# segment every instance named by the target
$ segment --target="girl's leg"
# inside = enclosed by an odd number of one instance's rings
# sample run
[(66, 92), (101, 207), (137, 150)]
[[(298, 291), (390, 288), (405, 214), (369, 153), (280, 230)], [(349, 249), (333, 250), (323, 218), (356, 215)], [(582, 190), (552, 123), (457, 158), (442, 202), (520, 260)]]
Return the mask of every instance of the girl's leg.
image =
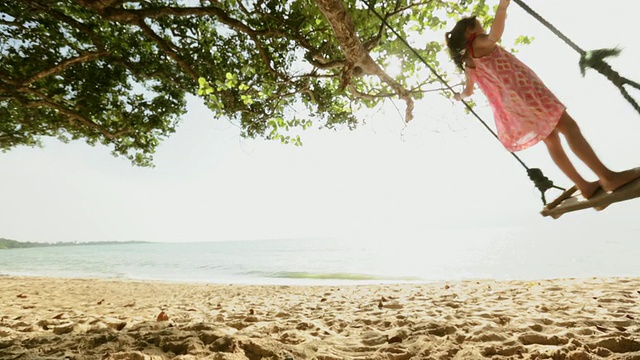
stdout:
[(564, 135), (571, 149), (599, 178), (600, 185), (607, 191), (613, 191), (633, 180), (638, 178), (638, 173), (633, 171), (615, 172), (606, 167), (599, 159), (587, 141), (582, 134), (577, 124), (565, 110), (556, 128), (560, 132)]
[(583, 197), (590, 198), (596, 192), (599, 187), (598, 182), (587, 182), (577, 171), (566, 154), (562, 146), (559, 135), (557, 130), (554, 130), (544, 141), (554, 162), (563, 172), (577, 187), (580, 191)]

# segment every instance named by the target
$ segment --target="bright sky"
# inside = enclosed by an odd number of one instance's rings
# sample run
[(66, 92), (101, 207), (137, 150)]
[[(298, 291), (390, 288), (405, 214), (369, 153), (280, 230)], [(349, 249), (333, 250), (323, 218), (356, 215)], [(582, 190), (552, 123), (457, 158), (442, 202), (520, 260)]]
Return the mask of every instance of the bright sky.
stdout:
[[(217, 120), (194, 98), (176, 134), (158, 148), (154, 169), (135, 168), (125, 159), (112, 157), (107, 148), (47, 141), (45, 148), (20, 148), (0, 155), (1, 180), (0, 237), (26, 241), (86, 241), (133, 240), (177, 242), (275, 238), (309, 238), (326, 237), (392, 240), (397, 237), (423, 239), (439, 231), (455, 229), (482, 231), (536, 232), (546, 237), (565, 236), (580, 228), (585, 235), (590, 230), (616, 229), (637, 234), (640, 200), (613, 205), (604, 212), (586, 211), (569, 214), (558, 220), (541, 217), (539, 196), (523, 169), (475, 119), (464, 113), (462, 104), (455, 104), (433, 95), (416, 104), (416, 119), (405, 129), (402, 122), (403, 102), (395, 100), (400, 112), (392, 106), (375, 114), (361, 114), (367, 122), (356, 131), (309, 130), (303, 134), (304, 147), (285, 146), (261, 140), (241, 140), (238, 129), (223, 120)], [(513, 3), (510, 9), (504, 41), (509, 45), (518, 34), (535, 35), (536, 41), (517, 55), (533, 68), (566, 105), (603, 161), (615, 170), (640, 166), (640, 117), (607, 80), (593, 71), (583, 79), (579, 76), (578, 55)], [(612, 0), (598, 6), (582, 0), (549, 1), (531, 0), (527, 2), (586, 50), (620, 45), (624, 50), (620, 58), (611, 61), (612, 66), (630, 79), (640, 80), (640, 51), (636, 27), (640, 3), (627, 0)], [(542, 143), (519, 154), (529, 166), (542, 168), (546, 175), (564, 187), (571, 185), (552, 162)], [(491, 112), (484, 104), (479, 111), (492, 126)], [(483, 95), (477, 91), (476, 102), (485, 104)], [(586, 177), (594, 177), (580, 165)], [(631, 91), (640, 100), (640, 91)]]

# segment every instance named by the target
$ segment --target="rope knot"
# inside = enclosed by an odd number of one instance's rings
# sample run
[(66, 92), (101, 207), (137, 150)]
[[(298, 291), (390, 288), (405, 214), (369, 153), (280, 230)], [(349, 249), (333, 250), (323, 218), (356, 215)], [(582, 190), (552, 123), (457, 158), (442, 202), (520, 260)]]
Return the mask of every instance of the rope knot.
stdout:
[(606, 58), (618, 56), (621, 52), (621, 50), (617, 48), (613, 48), (609, 49), (600, 49), (586, 52), (582, 54), (579, 63), (580, 68), (582, 76), (584, 77), (587, 68), (591, 68), (607, 76), (615, 72), (605, 61)]
[(542, 171), (538, 168), (527, 168), (527, 173), (532, 182), (534, 183), (536, 188), (541, 192), (542, 201), (546, 205), (546, 201), (545, 192), (550, 189), (555, 187), (552, 181), (544, 175)]

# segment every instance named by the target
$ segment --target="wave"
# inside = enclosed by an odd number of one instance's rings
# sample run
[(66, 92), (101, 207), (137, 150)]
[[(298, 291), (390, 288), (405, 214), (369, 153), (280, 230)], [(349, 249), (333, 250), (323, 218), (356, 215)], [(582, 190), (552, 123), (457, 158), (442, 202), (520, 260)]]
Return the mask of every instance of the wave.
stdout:
[(412, 277), (397, 277), (383, 276), (355, 273), (324, 273), (302, 272), (278, 272), (262, 274), (260, 275), (271, 278), (303, 279), (328, 280), (348, 280), (371, 281), (415, 281), (420, 280), (420, 278)]

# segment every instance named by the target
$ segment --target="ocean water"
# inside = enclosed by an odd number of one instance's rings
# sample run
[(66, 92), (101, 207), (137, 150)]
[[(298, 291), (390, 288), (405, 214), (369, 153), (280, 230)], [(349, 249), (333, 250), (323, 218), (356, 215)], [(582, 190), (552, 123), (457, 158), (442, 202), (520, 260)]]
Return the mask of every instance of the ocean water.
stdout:
[(640, 243), (638, 233), (629, 231), (603, 237), (596, 234), (577, 233), (572, 236), (544, 237), (534, 234), (515, 231), (472, 231), (435, 234), (429, 238), (414, 240), (391, 239), (387, 240), (308, 239), (167, 243), (144, 243), (82, 246), (65, 246), (4, 250), (0, 250), (0, 274), (36, 276), (133, 279), (209, 283), (313, 285), (318, 284), (353, 284), (412, 283), (477, 279), (521, 280), (559, 278), (579, 278), (599, 276), (640, 276)]

